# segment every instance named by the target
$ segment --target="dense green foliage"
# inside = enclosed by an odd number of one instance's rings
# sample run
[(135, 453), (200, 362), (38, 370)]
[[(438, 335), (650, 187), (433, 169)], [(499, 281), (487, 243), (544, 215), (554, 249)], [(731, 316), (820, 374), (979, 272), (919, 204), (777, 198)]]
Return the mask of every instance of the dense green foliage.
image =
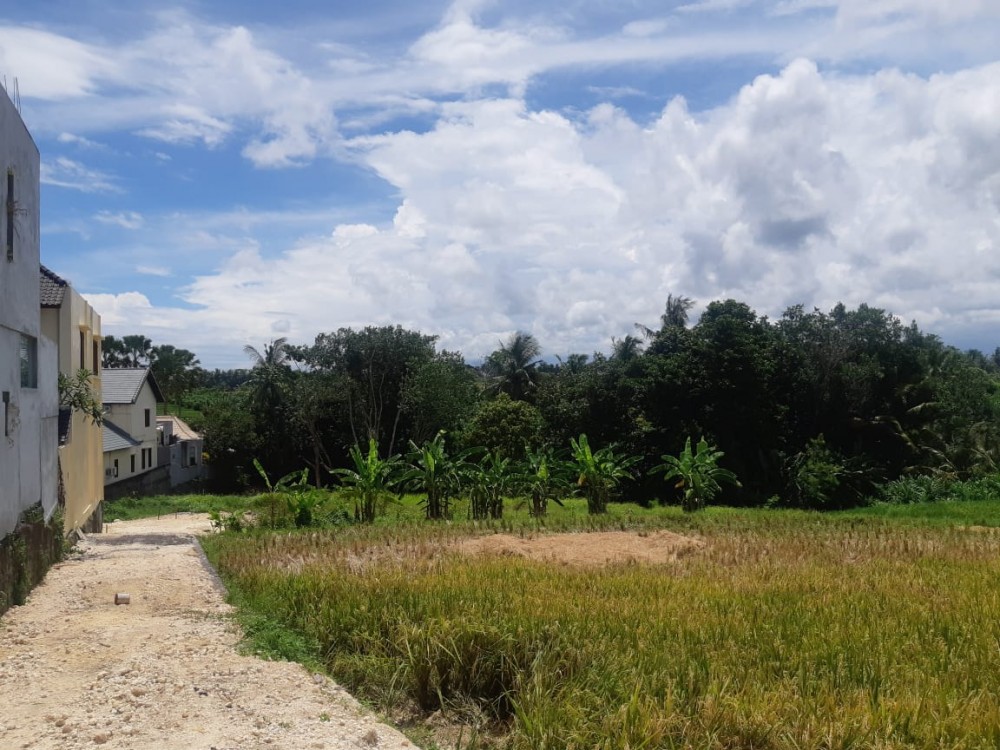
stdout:
[[(828, 312), (794, 307), (772, 322), (734, 299), (710, 303), (695, 324), (689, 325), (690, 298), (670, 296), (657, 329), (639, 325), (644, 340), (629, 335), (613, 340), (611, 356), (572, 354), (543, 362), (540, 343), (529, 333), (515, 332), (477, 368), (466, 364), (460, 354), (436, 350), (436, 337), (390, 326), (320, 333), (311, 346), (292, 346), (280, 338), (259, 350), (248, 348), (252, 369), (199, 375), (203, 388), (191, 388), (175, 398), (201, 414), (216, 490), (241, 490), (258, 484), (251, 460), (260, 458), (278, 475), (306, 467), (317, 486), (331, 481), (331, 470), (351, 467), (350, 449), (375, 439), (381, 458), (404, 453), (411, 440), (420, 447), (444, 431), (454, 452), (479, 446), (516, 461), (539, 449), (563, 450), (580, 435), (620, 456), (641, 456), (642, 462), (621, 479), (618, 496), (641, 502), (682, 502), (684, 490), (648, 474), (660, 455), (680, 456), (687, 438), (704, 439), (724, 456), (719, 465), (739, 478), (740, 486), (725, 485), (718, 500), (742, 505), (771, 504), (827, 509), (852, 506), (883, 483), (911, 475), (970, 479), (1000, 469), (1000, 357), (960, 351), (876, 308), (837, 306)], [(119, 341), (123, 362), (150, 362), (159, 348), (140, 336)]]

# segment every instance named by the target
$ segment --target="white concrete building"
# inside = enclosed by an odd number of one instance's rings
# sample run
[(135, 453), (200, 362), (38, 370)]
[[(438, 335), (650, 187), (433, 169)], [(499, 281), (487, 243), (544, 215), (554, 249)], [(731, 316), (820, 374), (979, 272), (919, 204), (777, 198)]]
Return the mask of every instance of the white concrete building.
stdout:
[(2, 196), (0, 215), (0, 538), (14, 529), (22, 511), (41, 502), (47, 519), (56, 508), (58, 487), (58, 369), (56, 343), (42, 336), (39, 291), (40, 246), (39, 187), (39, 152), (18, 111), (6, 93), (0, 90), (0, 192)]

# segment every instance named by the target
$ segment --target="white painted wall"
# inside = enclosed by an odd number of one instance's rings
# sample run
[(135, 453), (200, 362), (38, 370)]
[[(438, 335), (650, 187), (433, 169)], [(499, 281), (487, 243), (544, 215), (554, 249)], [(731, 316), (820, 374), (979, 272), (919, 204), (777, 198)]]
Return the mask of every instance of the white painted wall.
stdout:
[[(57, 354), (55, 344), (42, 337), (39, 300), (39, 152), (14, 105), (0, 89), (0, 250), (0, 391), (8, 394), (10, 406), (6, 409), (0, 404), (0, 537), (13, 529), (22, 511), (40, 501), (49, 515), (55, 507), (57, 483)], [(19, 357), (20, 338), (23, 333), (36, 339), (38, 355), (38, 388), (21, 388)], [(8, 210), (7, 172), (13, 174), (15, 211), (13, 217)], [(7, 260), (7, 225), (14, 222), (13, 258)]]
[[(158, 465), (158, 436), (156, 418), (156, 398), (147, 380), (143, 385), (135, 403), (107, 405), (107, 418), (127, 432), (136, 440), (142, 442), (141, 447), (104, 454), (104, 469), (112, 468), (114, 459), (118, 459), (118, 477), (105, 475), (104, 483), (106, 486), (146, 472)], [(142, 450), (148, 450), (146, 467), (142, 468)], [(134, 454), (136, 458), (135, 463), (135, 472), (131, 472), (131, 462), (129, 456)], [(148, 409), (150, 426), (145, 425), (145, 415)]]

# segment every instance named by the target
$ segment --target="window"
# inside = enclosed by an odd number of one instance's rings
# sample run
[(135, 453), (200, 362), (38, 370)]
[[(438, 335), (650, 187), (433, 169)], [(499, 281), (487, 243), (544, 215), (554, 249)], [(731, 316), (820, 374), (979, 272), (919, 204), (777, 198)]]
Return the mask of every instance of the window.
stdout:
[(99, 344), (98, 339), (95, 338), (92, 343), (92, 372), (97, 375), (100, 371), (101, 364)]
[(145, 427), (150, 427), (151, 421), (151, 409), (145, 409), (144, 413), (145, 423)]
[(147, 450), (143, 449), (141, 450), (142, 470), (146, 470), (146, 451)]
[(117, 477), (119, 473), (119, 462), (117, 458), (115, 460), (114, 458), (113, 477)]
[(134, 454), (133, 453), (130, 457), (130, 472), (134, 474), (136, 470), (136, 458)]
[(9, 438), (11, 430), (10, 399), (10, 391), (3, 391), (2, 394), (3, 414), (4, 428), (4, 436)]
[(7, 220), (6, 229), (6, 257), (9, 262), (13, 261), (14, 255), (14, 223), (18, 210), (14, 194), (14, 174), (13, 169), (8, 169), (7, 176), (6, 209), (6, 216)]
[(19, 356), (20, 362), (20, 383), (22, 388), (37, 388), (37, 340), (33, 337), (22, 334), (20, 338)]
[(79, 369), (85, 369), (86, 365), (85, 364), (85, 333), (82, 329), (79, 333)]

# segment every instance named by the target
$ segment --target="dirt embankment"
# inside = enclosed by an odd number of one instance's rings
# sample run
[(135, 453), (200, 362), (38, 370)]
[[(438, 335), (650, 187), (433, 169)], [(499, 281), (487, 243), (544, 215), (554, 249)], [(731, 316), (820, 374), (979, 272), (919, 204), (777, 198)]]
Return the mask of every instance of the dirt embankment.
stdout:
[[(160, 750), (248, 750), (258, 748), (413, 748), (402, 735), (365, 712), (345, 691), (324, 677), (310, 675), (299, 664), (269, 662), (236, 653), (239, 634), (219, 587), (195, 545), (194, 534), (208, 532), (207, 516), (180, 516), (109, 524), (109, 534), (91, 536), (70, 559), (54, 567), (43, 584), (32, 593), (26, 605), (12, 609), (0, 621), (0, 748), (70, 749), (75, 748), (156, 748)], [(115, 592), (129, 593), (131, 604), (115, 606)]]

